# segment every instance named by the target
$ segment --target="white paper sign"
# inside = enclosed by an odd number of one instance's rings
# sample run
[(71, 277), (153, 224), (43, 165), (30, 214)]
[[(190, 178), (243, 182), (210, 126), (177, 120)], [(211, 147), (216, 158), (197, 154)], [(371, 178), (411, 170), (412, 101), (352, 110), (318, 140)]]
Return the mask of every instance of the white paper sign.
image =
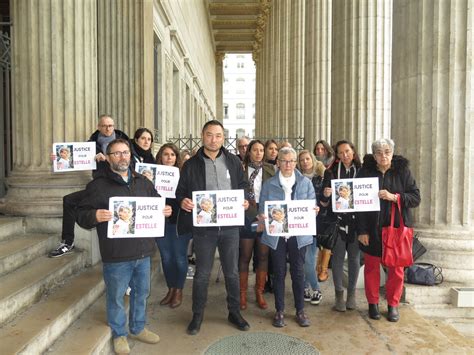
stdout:
[(164, 236), (164, 232), (165, 218), (162, 211), (165, 207), (165, 198), (157, 197), (114, 197), (109, 199), (109, 209), (113, 214), (113, 219), (108, 224), (107, 238), (131, 238), (154, 237), (160, 237)]
[(265, 201), (265, 208), (266, 216), (265, 223), (265, 227), (268, 235), (275, 236), (284, 236), (288, 237), (292, 236), (311, 235), (316, 235), (316, 217), (317, 215), (315, 210), (316, 204), (316, 200), (290, 200), (286, 201)]
[(194, 191), (192, 195), (193, 202), (195, 206), (193, 210), (193, 225), (196, 227), (221, 226), (237, 226), (244, 225), (245, 211), (243, 206), (244, 200), (244, 190), (216, 190), (214, 191)]
[(54, 172), (78, 171), (87, 170), (96, 170), (96, 164), (95, 158), (96, 150), (96, 142), (65, 142), (61, 143), (53, 143), (53, 154), (57, 156), (53, 163), (53, 168)]
[(142, 163), (137, 163), (135, 166), (135, 170), (149, 179), (154, 184), (155, 188), (161, 197), (171, 198), (175, 198), (176, 187), (177, 187), (180, 175), (179, 168), (172, 166)]
[(380, 209), (380, 200), (378, 196), (379, 188), (378, 178), (372, 178), (342, 179), (337, 179), (331, 180), (331, 187), (333, 191), (332, 198), (332, 210), (337, 213), (348, 212), (379, 211)]

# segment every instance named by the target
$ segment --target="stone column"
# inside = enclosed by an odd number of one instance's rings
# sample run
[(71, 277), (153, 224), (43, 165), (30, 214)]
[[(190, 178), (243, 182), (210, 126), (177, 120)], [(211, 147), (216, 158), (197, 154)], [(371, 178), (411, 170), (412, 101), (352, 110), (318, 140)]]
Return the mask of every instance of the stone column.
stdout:
[(145, 126), (153, 130), (153, 96), (154, 92), (153, 71), (153, 50), (154, 46), (153, 31), (153, 0), (143, 0), (141, 1), (98, 1), (98, 31), (98, 58), (99, 98), (98, 106), (100, 113), (109, 113), (114, 118), (119, 129), (131, 134), (139, 127)]
[(303, 135), (304, 117), (304, 78), (305, 74), (304, 70), (305, 50), (305, 0), (292, 0), (290, 3), (290, 16), (288, 46), (288, 84), (288, 112), (287, 117), (283, 118), (287, 123), (286, 135), (291, 138), (296, 138)]
[(318, 1), (306, 0), (305, 19), (305, 75), (304, 88), (305, 92), (304, 111), (304, 125), (305, 147), (312, 151), (315, 143), (320, 139), (331, 140), (331, 52), (332, 44), (331, 40), (332, 32), (332, 0), (324, 0)]
[(276, 94), (275, 99), (277, 100), (274, 110), (274, 121), (278, 124), (277, 129), (274, 133), (275, 136), (280, 136), (287, 135), (289, 122), (288, 118), (289, 110), (289, 64), (290, 66), (289, 51), (290, 17), (291, 9), (291, 0), (281, 0), (275, 3), (275, 12), (278, 29), (278, 38), (279, 52), (276, 53), (277, 60), (272, 74), (277, 73), (275, 77)]
[(1, 212), (14, 215), (58, 216), (62, 215), (62, 196), (69, 192), (82, 188), (90, 178), (90, 173), (52, 173), (52, 164), (50, 158), (53, 142), (62, 142), (85, 141), (96, 128), (98, 115), (97, 104), (97, 71), (96, 12), (97, 4), (96, 0), (72, 1), (39, 1), (19, 0), (11, 2), (12, 28), (12, 93), (13, 163), (12, 170), (7, 180), (8, 192), (4, 204), (0, 205)]
[(216, 115), (216, 119), (222, 122), (224, 117), (223, 110), (223, 78), (224, 80), (223, 73), (223, 61), (225, 57), (225, 53), (221, 52), (216, 52), (215, 56), (216, 64), (216, 111), (215, 109)]
[(391, 42), (391, 28), (392, 0), (379, 1), (375, 0), (356, 1), (334, 0), (332, 11), (332, 33), (333, 37), (332, 56), (332, 64), (331, 113), (332, 117), (331, 136), (332, 142), (342, 139), (352, 140), (362, 153), (368, 150), (373, 139), (389, 136), (390, 128)]
[(473, 28), (474, 2), (470, 0), (455, 0), (439, 2), (418, 2), (396, 0), (394, 4), (394, 12), (392, 118), (392, 130), (397, 150), (411, 161), (411, 167), (421, 191), (422, 203), (416, 211), (417, 226), (423, 243), (429, 250), (422, 259), (442, 267), (445, 280), (455, 282), (465, 282), (472, 286), (474, 282), (474, 181), (472, 177), (474, 173), (474, 105), (473, 92), (474, 74), (473, 45), (474, 41)]

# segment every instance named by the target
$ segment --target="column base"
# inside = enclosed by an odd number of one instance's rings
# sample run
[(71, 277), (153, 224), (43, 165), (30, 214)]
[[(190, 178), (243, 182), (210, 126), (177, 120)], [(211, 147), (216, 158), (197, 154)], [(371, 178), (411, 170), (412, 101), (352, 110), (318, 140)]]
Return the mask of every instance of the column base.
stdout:
[(37, 216), (62, 217), (62, 199), (64, 195), (83, 189), (87, 183), (91, 180), (91, 173), (87, 171), (85, 172), (76, 172), (67, 174), (54, 174), (50, 172), (33, 172), (15, 173), (7, 178), (7, 194), (0, 204), (0, 212), (6, 215), (23, 216)]
[(416, 231), (421, 242), (428, 251), (416, 261), (419, 262), (425, 262), (440, 266), (443, 270), (443, 276), (445, 281), (450, 282), (473, 285), (474, 283), (474, 240), (472, 237), (474, 230), (472, 227), (457, 228), (444, 228), (434, 229), (430, 228), (417, 228)]

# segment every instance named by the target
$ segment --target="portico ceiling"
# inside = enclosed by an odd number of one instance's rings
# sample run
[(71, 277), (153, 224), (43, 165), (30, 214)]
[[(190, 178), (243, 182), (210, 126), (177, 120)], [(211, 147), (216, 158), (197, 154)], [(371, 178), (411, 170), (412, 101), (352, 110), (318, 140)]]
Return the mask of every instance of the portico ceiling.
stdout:
[(216, 52), (222, 52), (226, 53), (233, 52), (251, 52), (254, 50), (255, 36), (258, 26), (259, 15), (261, 16), (263, 6), (261, 0), (205, 0), (209, 16), (209, 20), (215, 46)]

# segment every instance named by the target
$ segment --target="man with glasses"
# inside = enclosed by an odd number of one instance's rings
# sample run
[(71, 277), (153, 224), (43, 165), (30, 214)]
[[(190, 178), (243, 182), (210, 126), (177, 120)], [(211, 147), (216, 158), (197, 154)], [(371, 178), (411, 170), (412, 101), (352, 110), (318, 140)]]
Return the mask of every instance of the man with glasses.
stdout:
[[(105, 154), (105, 158), (108, 164), (100, 175), (87, 185), (84, 198), (80, 203), (77, 210), (78, 224), (84, 228), (90, 229), (96, 227), (99, 240), (100, 251), (103, 264), (103, 276), (106, 288), (106, 306), (107, 320), (112, 332), (114, 349), (117, 354), (128, 354), (130, 350), (126, 336), (150, 344), (155, 344), (160, 340), (159, 336), (145, 328), (146, 318), (146, 301), (150, 291), (150, 269), (151, 257), (156, 251), (155, 238), (140, 238), (139, 231), (131, 238), (110, 238), (107, 234), (108, 222), (113, 219), (113, 212), (109, 210), (109, 199), (116, 196), (133, 197), (159, 197), (152, 183), (145, 177), (133, 171), (130, 167), (130, 161), (131, 153), (128, 141), (121, 139), (117, 139), (109, 142)], [(127, 318), (124, 300), (124, 295), (129, 285), (131, 289), (130, 298), (130, 310), (128, 324), (130, 335), (127, 330)], [(167, 217), (171, 215), (172, 210), (170, 206), (166, 206), (163, 211), (163, 215)]]
[[(62, 233), (62, 239), (58, 247), (48, 254), (49, 257), (60, 257), (71, 252), (74, 248), (74, 228), (76, 220), (76, 208), (78, 204), (84, 197), (84, 189), (67, 195), (63, 197), (63, 210)], [(97, 129), (89, 138), (89, 142), (96, 142), (96, 154), (95, 158), (97, 162), (97, 170), (93, 171), (93, 178), (100, 174), (107, 166), (105, 154), (106, 149), (109, 143), (115, 139), (120, 139), (129, 140), (128, 136), (123, 132), (114, 128), (114, 122), (112, 118), (109, 114), (104, 114), (99, 117)]]
[(237, 142), (237, 149), (239, 153), (237, 155), (241, 161), (243, 161), (245, 157), (249, 143), (250, 139), (246, 136), (241, 136), (243, 137), (238, 138), (236, 144)]
[[(223, 147), (225, 138), (223, 124), (216, 120), (210, 120), (204, 125), (202, 131), (202, 139), (203, 145), (192, 158), (185, 163), (182, 169), (176, 193), (176, 197), (181, 209), (178, 218), (178, 235), (193, 232), (193, 244), (196, 256), (196, 270), (193, 281), (192, 304), (193, 317), (187, 328), (188, 334), (194, 335), (199, 332), (207, 299), (209, 280), (215, 257), (216, 248), (218, 248), (224, 277), (227, 294), (228, 321), (244, 332), (251, 327), (240, 314), (240, 291), (238, 265), (239, 253), (239, 226), (213, 227), (193, 227), (192, 212), (195, 206), (192, 199), (192, 191), (216, 190), (245, 189), (246, 185), (244, 178), (242, 165), (238, 158)], [(248, 200), (244, 201), (244, 208), (248, 209)]]

